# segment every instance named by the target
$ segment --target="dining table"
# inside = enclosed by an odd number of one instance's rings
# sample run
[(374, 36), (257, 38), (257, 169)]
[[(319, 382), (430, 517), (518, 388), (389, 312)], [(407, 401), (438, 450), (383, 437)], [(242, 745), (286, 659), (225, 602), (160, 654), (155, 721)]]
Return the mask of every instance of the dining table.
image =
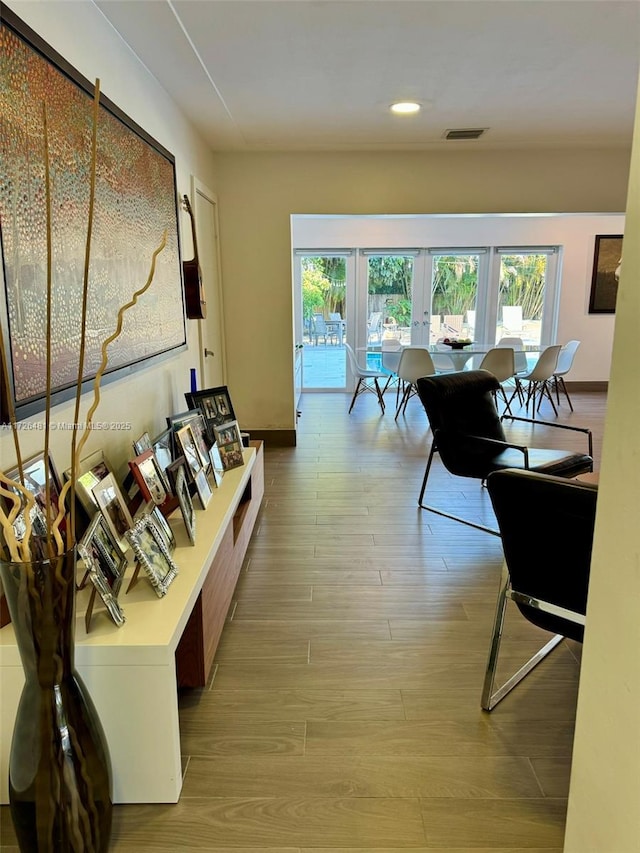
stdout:
[[(478, 355), (484, 355), (497, 346), (496, 343), (475, 343), (475, 342), (459, 348), (455, 348), (443, 343), (433, 344), (423, 347), (433, 354), (445, 354), (450, 357), (455, 369), (459, 371), (464, 370), (469, 360)], [(546, 346), (538, 344), (524, 344), (520, 347), (514, 348), (514, 352), (536, 353), (540, 353)]]

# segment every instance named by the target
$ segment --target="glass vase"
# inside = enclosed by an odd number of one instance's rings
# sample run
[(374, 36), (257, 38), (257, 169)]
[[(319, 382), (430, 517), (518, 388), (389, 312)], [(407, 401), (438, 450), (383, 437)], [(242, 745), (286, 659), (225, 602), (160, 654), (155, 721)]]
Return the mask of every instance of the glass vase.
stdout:
[(23, 853), (100, 853), (108, 849), (111, 830), (112, 802), (111, 766), (105, 737), (95, 708), (74, 666), (75, 595), (76, 585), (76, 554), (74, 548), (60, 556), (28, 563), (0, 561), (0, 574), (25, 675), (25, 682), (18, 706), (11, 745), (9, 768), (9, 790), (10, 810), (19, 847)]

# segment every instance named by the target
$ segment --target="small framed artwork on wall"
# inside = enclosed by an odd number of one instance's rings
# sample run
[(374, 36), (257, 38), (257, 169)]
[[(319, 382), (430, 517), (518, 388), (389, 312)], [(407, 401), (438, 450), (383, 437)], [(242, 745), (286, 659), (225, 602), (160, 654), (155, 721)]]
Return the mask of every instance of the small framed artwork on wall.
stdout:
[(589, 313), (615, 313), (618, 284), (622, 254), (623, 235), (596, 235), (589, 306)]

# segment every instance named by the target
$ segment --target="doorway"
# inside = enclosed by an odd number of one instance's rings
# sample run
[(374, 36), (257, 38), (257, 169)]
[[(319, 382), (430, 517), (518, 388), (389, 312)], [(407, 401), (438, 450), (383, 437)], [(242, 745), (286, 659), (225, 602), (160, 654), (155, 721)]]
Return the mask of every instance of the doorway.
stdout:
[(205, 319), (198, 321), (199, 362), (200, 385), (203, 389), (226, 385), (226, 362), (219, 248), (218, 204), (216, 195), (192, 175), (191, 184), (198, 253), (207, 308)]

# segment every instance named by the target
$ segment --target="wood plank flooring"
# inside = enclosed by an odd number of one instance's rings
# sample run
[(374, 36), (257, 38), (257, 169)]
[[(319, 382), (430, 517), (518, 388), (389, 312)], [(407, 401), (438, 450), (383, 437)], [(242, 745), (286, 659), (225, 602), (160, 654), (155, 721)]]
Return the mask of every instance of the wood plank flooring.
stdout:
[[(418, 509), (417, 500), (430, 438), (424, 412), (416, 399), (395, 423), (391, 404), (383, 417), (373, 399), (359, 398), (350, 417), (348, 395), (310, 394), (303, 396), (298, 448), (266, 449), (266, 496), (222, 637), (209, 687), (181, 694), (181, 728), (185, 773), (180, 804), (116, 806), (111, 849), (124, 853), (211, 851), (218, 853), (398, 853), (402, 851), (452, 853), (559, 853), (562, 849), (581, 647), (565, 643), (488, 716), (479, 703), (501, 563), (500, 539)], [(429, 499), (483, 521), (492, 519), (488, 496), (476, 481), (453, 480), (436, 462)], [(543, 634), (510, 611), (503, 642), (503, 669), (512, 672), (540, 645)], [(573, 394), (575, 413), (562, 406), (559, 421), (593, 428), (598, 461), (607, 398), (594, 394)], [(582, 437), (536, 425), (534, 432), (539, 445), (582, 447)], [(3, 809), (2, 850), (15, 850), (7, 811)], [(530, 439), (530, 427), (516, 429), (517, 441)]]

